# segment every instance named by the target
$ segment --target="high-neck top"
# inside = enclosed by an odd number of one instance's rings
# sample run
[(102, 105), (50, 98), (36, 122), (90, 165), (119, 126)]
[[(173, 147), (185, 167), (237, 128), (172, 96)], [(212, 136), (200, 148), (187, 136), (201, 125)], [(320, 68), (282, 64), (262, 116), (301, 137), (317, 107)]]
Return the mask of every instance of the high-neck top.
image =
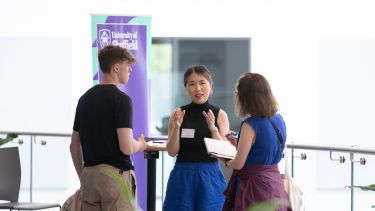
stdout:
[(207, 112), (209, 108), (210, 110), (210, 106), (211, 106), (207, 100), (205, 103), (201, 104), (197, 104), (193, 102), (189, 103), (191, 104), (185, 105), (188, 106), (192, 109), (197, 110), (203, 110), (201, 111), (205, 110), (206, 111), (207, 109)]
[[(215, 126), (218, 127), (217, 122), (218, 115), (220, 108), (211, 105), (208, 101), (202, 104), (197, 104), (192, 102), (189, 104), (181, 107), (182, 110), (185, 110), (185, 114), (180, 129), (180, 147), (177, 158), (177, 162), (213, 162), (218, 160), (209, 156), (203, 141), (205, 137), (211, 138), (212, 137), (205, 119), (203, 115), (203, 111), (208, 112), (209, 109), (211, 109), (215, 117)], [(194, 130), (193, 137), (188, 137), (184, 136), (186, 129), (191, 131)]]

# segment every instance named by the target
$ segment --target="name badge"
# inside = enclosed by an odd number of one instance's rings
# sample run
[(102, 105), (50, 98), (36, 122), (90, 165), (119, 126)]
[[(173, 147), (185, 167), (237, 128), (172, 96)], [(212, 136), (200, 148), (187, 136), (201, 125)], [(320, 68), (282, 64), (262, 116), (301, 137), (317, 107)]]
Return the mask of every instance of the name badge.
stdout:
[(183, 128), (181, 132), (181, 138), (194, 138), (195, 129), (189, 129)]

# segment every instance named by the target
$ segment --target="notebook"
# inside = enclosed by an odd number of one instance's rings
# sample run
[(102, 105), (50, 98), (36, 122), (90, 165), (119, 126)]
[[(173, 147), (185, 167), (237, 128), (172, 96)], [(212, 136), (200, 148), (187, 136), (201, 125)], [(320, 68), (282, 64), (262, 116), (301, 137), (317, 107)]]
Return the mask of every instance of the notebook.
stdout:
[(234, 159), (234, 158), (236, 154), (236, 148), (230, 142), (226, 141), (209, 138), (204, 138), (204, 141), (208, 154), (213, 157), (219, 158), (230, 159)]
[(165, 149), (168, 138), (165, 136), (161, 136), (157, 137), (144, 137), (147, 144), (149, 146), (164, 147)]

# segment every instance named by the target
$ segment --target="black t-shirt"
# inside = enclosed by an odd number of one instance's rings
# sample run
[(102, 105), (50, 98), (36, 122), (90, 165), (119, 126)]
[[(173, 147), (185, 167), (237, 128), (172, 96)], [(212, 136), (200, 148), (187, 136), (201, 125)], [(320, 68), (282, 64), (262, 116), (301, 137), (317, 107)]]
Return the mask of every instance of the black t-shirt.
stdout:
[[(177, 157), (177, 162), (214, 162), (218, 159), (209, 156), (206, 149), (204, 142), (204, 137), (210, 138), (212, 137), (205, 119), (202, 112), (204, 111), (208, 112), (209, 109), (211, 109), (215, 117), (215, 126), (218, 126), (217, 123), (218, 114), (220, 109), (207, 102), (203, 104), (198, 104), (192, 103), (181, 107), (182, 110), (185, 110), (185, 114), (180, 129), (180, 148)], [(184, 129), (194, 129), (194, 138), (181, 138), (183, 128)]]
[(100, 164), (107, 164), (126, 171), (134, 168), (129, 156), (122, 153), (120, 149), (117, 133), (117, 128), (132, 128), (132, 102), (129, 96), (122, 92), (114, 85), (96, 85), (87, 91), (80, 99), (77, 106), (73, 129), (79, 133), (82, 147), (84, 163), (85, 166), (92, 166)]

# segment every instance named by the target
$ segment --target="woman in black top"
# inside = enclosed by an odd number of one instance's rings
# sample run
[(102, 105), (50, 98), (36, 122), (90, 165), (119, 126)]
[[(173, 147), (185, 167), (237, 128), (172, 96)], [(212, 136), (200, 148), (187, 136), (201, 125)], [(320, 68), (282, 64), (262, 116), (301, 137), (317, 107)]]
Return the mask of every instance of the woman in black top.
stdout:
[(167, 190), (163, 208), (164, 211), (173, 210), (221, 210), (224, 201), (223, 192), (226, 186), (226, 182), (218, 163), (218, 159), (208, 156), (203, 139), (205, 137), (224, 140), (225, 135), (229, 130), (229, 123), (227, 115), (223, 110), (208, 103), (208, 99), (212, 91), (212, 81), (210, 72), (204, 65), (196, 65), (187, 69), (184, 75), (184, 85), (187, 93), (191, 99), (191, 103), (176, 109), (171, 115), (169, 120), (167, 150), (170, 156), (177, 156), (177, 160), (168, 180)]

